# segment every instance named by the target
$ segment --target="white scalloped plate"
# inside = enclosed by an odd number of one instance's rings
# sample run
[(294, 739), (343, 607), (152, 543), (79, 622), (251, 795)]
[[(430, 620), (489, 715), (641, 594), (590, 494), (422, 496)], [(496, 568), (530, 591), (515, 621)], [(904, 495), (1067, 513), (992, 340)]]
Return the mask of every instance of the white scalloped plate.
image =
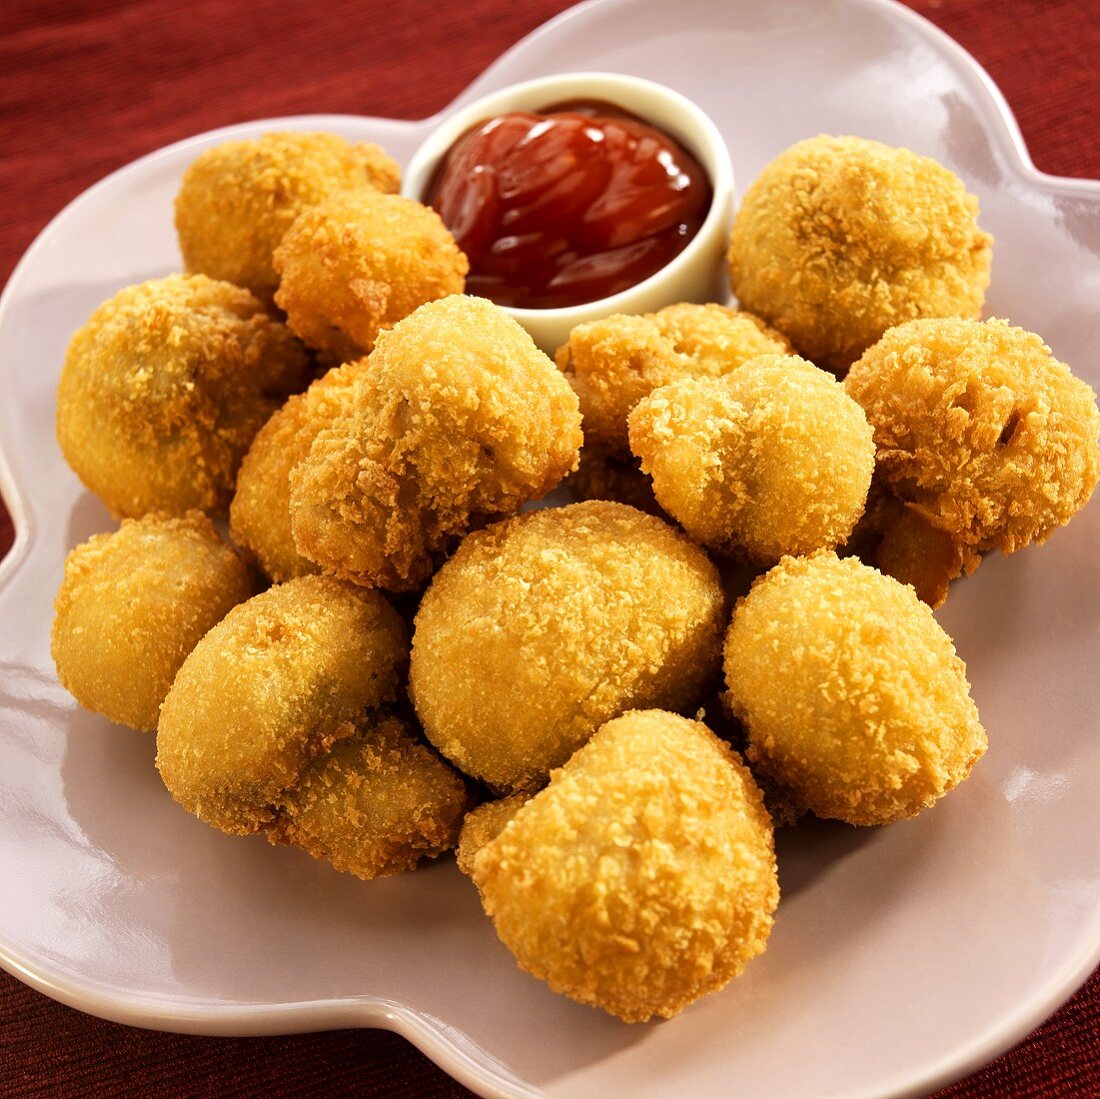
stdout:
[[(811, 824), (780, 834), (782, 901), (769, 950), (732, 986), (665, 1024), (630, 1027), (559, 997), (515, 968), (450, 859), (398, 879), (362, 884), (294, 851), (218, 834), (173, 805), (153, 769), (154, 742), (77, 709), (56, 682), (47, 647), (52, 601), (67, 550), (111, 521), (64, 466), (53, 437), (54, 388), (68, 337), (116, 289), (178, 267), (170, 205), (184, 166), (213, 142), (279, 127), (324, 128), (382, 144), (404, 161), (435, 123), (317, 116), (246, 124), (177, 144), (117, 172), (70, 205), (35, 242), (10, 281), (0, 306), (0, 475), (18, 533), (0, 579), (0, 963), (26, 982), (80, 1009), (131, 1024), (212, 1034), (256, 1034), (357, 1026), (385, 1026), (404, 1034), (453, 1075), (484, 1096), (659, 1096), (879, 1097), (922, 1094), (989, 1059), (1033, 1028), (1085, 978), (1100, 958), (1100, 678), (1095, 672), (1100, 605), (1100, 508), (1094, 505), (1045, 546), (987, 564), (954, 592), (941, 617), (967, 663), (992, 746), (970, 782), (920, 819), (874, 831)], [(989, 311), (1036, 330), (1095, 387), (1100, 379), (1100, 184), (1053, 179), (1034, 171), (1004, 100), (970, 57), (923, 20), (884, 0), (799, 0), (770, 6), (744, 0), (605, 0), (570, 10), (504, 55), (457, 103), (518, 80), (559, 71), (603, 69), (650, 77), (687, 94), (711, 114), (727, 138), (742, 188), (781, 148), (820, 131), (859, 134), (931, 154), (960, 173), (981, 199), (983, 224), (997, 236)]]

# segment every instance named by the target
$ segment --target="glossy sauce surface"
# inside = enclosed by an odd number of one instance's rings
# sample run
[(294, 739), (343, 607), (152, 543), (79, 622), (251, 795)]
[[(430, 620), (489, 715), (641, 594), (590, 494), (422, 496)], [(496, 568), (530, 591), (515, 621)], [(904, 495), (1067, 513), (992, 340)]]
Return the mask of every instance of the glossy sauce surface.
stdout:
[(669, 135), (610, 103), (577, 100), (552, 106), (539, 113), (514, 111), (477, 124), (458, 139), (441, 161), (422, 199), (440, 214), (471, 263), (465, 290), (504, 305), (527, 308), (558, 308), (598, 300), (634, 286), (662, 268), (688, 244), (705, 220), (712, 198), (711, 184), (697, 159)]

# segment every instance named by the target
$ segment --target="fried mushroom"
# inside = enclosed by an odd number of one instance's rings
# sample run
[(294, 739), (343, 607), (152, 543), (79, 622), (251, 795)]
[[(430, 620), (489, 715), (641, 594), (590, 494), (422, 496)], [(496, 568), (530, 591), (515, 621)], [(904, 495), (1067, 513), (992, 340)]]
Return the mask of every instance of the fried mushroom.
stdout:
[(979, 317), (990, 278), (992, 237), (977, 226), (978, 202), (957, 176), (931, 158), (862, 138), (820, 135), (792, 146), (769, 163), (746, 193), (734, 222), (728, 255), (732, 291), (740, 304), (783, 332), (801, 355), (818, 365), (841, 373), (890, 327), (918, 317)]
[(416, 615), (409, 690), (427, 739), (458, 767), (503, 792), (538, 785), (604, 722), (633, 706), (658, 706), (672, 710), (693, 708), (716, 669), (726, 601), (716, 569), (700, 549), (661, 520), (619, 503), (592, 501), (527, 513), (469, 535), (432, 580)]
[(341, 731), (331, 749), (315, 758), (292, 788), (284, 795), (275, 821), (267, 828), (269, 839), (302, 848), (315, 858), (327, 861), (335, 868), (367, 880), (413, 869), (422, 859), (433, 858), (455, 846), (464, 814), (474, 800), (467, 782), (419, 741), (401, 721), (391, 717), (358, 720), (350, 732)]
[(947, 580), (976, 568), (981, 556), (995, 549), (1008, 554), (1045, 539), (1086, 505), (1100, 479), (1100, 415), (1093, 390), (1053, 355), (1040, 337), (1001, 320), (975, 321), (936, 319), (915, 321), (891, 329), (852, 366), (845, 390), (862, 406), (875, 432), (878, 480), (897, 504), (880, 514), (882, 544), (875, 561), (902, 578), (924, 577), (921, 587), (934, 606), (947, 597)]
[(364, 712), (396, 699), (408, 651), (407, 630), (397, 613), (380, 594), (361, 590), (328, 577), (306, 576), (280, 584), (236, 607), (202, 639), (183, 664), (162, 706), (157, 737), (157, 768), (171, 795), (190, 813), (230, 834), (251, 834), (274, 822), (279, 807), (316, 757), (328, 751), (336, 741), (355, 732), (355, 722)]
[(338, 192), (364, 189), (393, 194), (400, 188), (400, 168), (379, 146), (365, 143), (351, 144), (338, 135), (320, 132), (274, 132), (252, 139), (223, 142), (201, 153), (187, 169), (175, 202), (175, 223), (186, 270), (239, 285), (252, 291), (265, 305), (270, 305), (279, 282), (272, 256), (296, 217), (306, 208)]
[(307, 385), (310, 367), (305, 351), (285, 327), (272, 319), (249, 291), (199, 275), (173, 275), (126, 288), (98, 308), (70, 342), (57, 391), (56, 431), (63, 455), (82, 481), (115, 515), (138, 517), (154, 510), (179, 515), (191, 510), (220, 511), (228, 505), (241, 459), (261, 426), (289, 395)]
[(964, 780), (987, 747), (986, 735), (970, 692), (964, 665), (950, 639), (912, 589), (853, 558), (840, 559), (827, 550), (808, 557), (787, 557), (760, 579), (737, 605), (725, 642), (724, 660), (730, 709), (746, 728), (748, 761), (789, 793), (795, 805), (823, 817), (858, 825), (883, 824), (916, 816)]
[(291, 225), (274, 254), (274, 266), (280, 278), (275, 303), (286, 312), (289, 328), (311, 347), (346, 362), (372, 350), (379, 335), (426, 302), (463, 292), (469, 263), (434, 210), (407, 198), (360, 189), (341, 192), (303, 211)]
[(779, 894), (771, 823), (758, 788), (738, 756), (703, 724), (664, 711), (631, 711), (605, 724), (564, 766), (552, 773), (550, 785), (523, 805), (505, 827), (473, 856), (472, 876), (497, 932), (523, 969), (577, 1002), (594, 1005), (630, 1023), (675, 1016), (697, 998), (722, 988), (766, 947)]
[(55, 616), (51, 633), (51, 652), (60, 680), (81, 705), (120, 724), (144, 731), (156, 730), (160, 707), (182, 663), (202, 637), (239, 603), (249, 598), (254, 590), (251, 574), (235, 553), (220, 538), (207, 516), (199, 511), (179, 517), (148, 515), (138, 520), (124, 520), (117, 532), (98, 534), (72, 550), (66, 559), (64, 578), (55, 603)]
[(293, 536), (299, 552), (334, 574), (360, 584), (396, 591), (416, 589), (430, 576), (439, 558), (470, 528), (545, 495), (575, 466), (582, 437), (576, 397), (560, 373), (521, 327), (499, 307), (483, 299), (457, 296), (426, 304), (382, 336), (354, 390), (350, 410), (316, 436), (309, 453), (290, 475)]
[(863, 511), (874, 468), (875, 450), (871, 429), (859, 405), (847, 395), (833, 376), (796, 357), (772, 355), (756, 358), (729, 376), (716, 379), (685, 379), (659, 389), (639, 403), (629, 418), (631, 447), (652, 479), (657, 502), (698, 542), (724, 554), (740, 554), (753, 562), (770, 565), (786, 554), (802, 554), (838, 545), (849, 537)]

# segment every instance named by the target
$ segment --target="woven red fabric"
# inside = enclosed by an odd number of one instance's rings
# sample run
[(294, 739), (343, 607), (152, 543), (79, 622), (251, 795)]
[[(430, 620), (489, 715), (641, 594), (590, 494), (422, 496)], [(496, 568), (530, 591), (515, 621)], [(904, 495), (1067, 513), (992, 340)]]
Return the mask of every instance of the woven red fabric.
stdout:
[[(97, 179), (142, 153), (200, 131), (254, 117), (321, 112), (417, 117), (437, 111), (512, 42), (569, 5), (565, 0), (329, 0), (324, 6), (305, 0), (189, 0), (131, 0), (107, 5), (95, 0), (3, 0), (0, 11), (0, 284), (50, 216)], [(227, 1040), (152, 1033), (110, 1024), (64, 1008), (0, 972), (0, 1096), (378, 1096), (444, 1098), (469, 1095), (399, 1037), (382, 1032), (358, 1031), (280, 1038)], [(1055, 174), (1100, 177), (1100, 131), (1095, 122), (1100, 96), (1100, 19), (1095, 0), (1033, 3), (1028, 0), (910, 0), (913, 7), (952, 35), (983, 63), (1011, 103), (1038, 168)], [(1064, 1008), (1015, 1049), (970, 1078), (938, 1094), (959, 1099), (1100, 1096), (1100, 975), (1096, 975)], [(0, 506), (0, 555), (12, 543), (11, 521)]]

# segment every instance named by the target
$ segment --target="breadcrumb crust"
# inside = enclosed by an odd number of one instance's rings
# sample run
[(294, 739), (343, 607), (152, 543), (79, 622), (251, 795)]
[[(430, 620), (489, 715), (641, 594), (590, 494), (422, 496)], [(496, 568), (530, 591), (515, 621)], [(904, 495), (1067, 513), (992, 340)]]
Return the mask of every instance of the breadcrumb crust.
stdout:
[(882, 824), (915, 816), (964, 780), (987, 747), (986, 736), (970, 693), (964, 665), (951, 640), (913, 589), (855, 560), (824, 551), (804, 558), (787, 557), (755, 583), (737, 606), (725, 641), (724, 662), (731, 711), (744, 724), (748, 739), (747, 760), (789, 791), (795, 803), (819, 816), (859, 825)]
[(841, 373), (890, 327), (918, 317), (979, 317), (989, 281), (993, 238), (977, 226), (978, 202), (957, 176), (931, 158), (862, 138), (821, 135), (795, 144), (770, 162), (749, 188), (735, 218), (728, 255), (732, 291), (741, 305), (785, 333), (799, 353), (818, 365)]
[(577, 399), (565, 380), (517, 322), (485, 299), (455, 295), (423, 306), (383, 336), (354, 388), (351, 409), (315, 437), (308, 456), (290, 474), (293, 535), (299, 552), (341, 578), (394, 591), (415, 589), (425, 582), (444, 553), (475, 524), (517, 511), (524, 502), (544, 496), (575, 468), (582, 439)]
[(655, 498), (693, 539), (721, 553), (741, 555), (756, 563), (772, 564), (785, 554), (803, 554), (842, 543), (848, 538), (863, 511), (875, 464), (873, 433), (860, 407), (831, 375), (795, 356), (767, 355), (752, 360), (723, 378), (687, 378), (660, 388), (639, 403), (629, 417), (631, 449), (641, 458), (643, 472), (652, 475)]
[(790, 351), (787, 339), (751, 314), (716, 304), (678, 303), (651, 314), (633, 316), (618, 314), (574, 328), (567, 343), (557, 350), (555, 360), (578, 394), (583, 415), (586, 445), (594, 443), (610, 455), (629, 456), (627, 417), (638, 401), (659, 387), (687, 377), (723, 377), (758, 355)]
[(662, 521), (619, 503), (594, 501), (527, 513), (469, 535), (433, 579), (416, 615), (409, 692), (428, 739), (462, 770), (505, 792), (541, 783), (551, 768), (562, 764), (601, 724), (629, 708), (654, 705), (673, 710), (692, 708), (717, 666), (727, 604), (716, 569), (700, 549)]
[(73, 549), (66, 558), (64, 577), (55, 601), (55, 615), (51, 632), (51, 652), (61, 684), (84, 706), (116, 722), (143, 731), (155, 731), (161, 705), (182, 663), (201, 638), (236, 605), (254, 593), (253, 578), (244, 564), (222, 540), (205, 514), (193, 510), (180, 518), (153, 514), (135, 520), (127, 519), (112, 533), (98, 534)]
[(607, 723), (564, 766), (553, 772), (549, 786), (525, 803), (501, 831), (474, 855), (472, 876), (499, 936), (523, 968), (569, 998), (599, 1007), (627, 1022), (644, 1022), (656, 1015), (670, 1019), (699, 997), (722, 988), (765, 948), (779, 897), (772, 827), (759, 790), (738, 756), (701, 723), (660, 711), (631, 711)]
[(378, 593), (360, 590), (327, 577), (306, 576), (280, 584), (236, 607), (202, 639), (183, 664), (162, 706), (157, 737), (157, 767), (170, 793), (185, 809), (223, 831), (239, 834), (255, 833), (273, 820), (278, 806), (312, 761), (340, 737), (355, 732), (353, 723), (364, 711), (395, 699), (408, 652), (407, 630), (396, 611)]
[(200, 154), (188, 168), (175, 201), (175, 223), (186, 270), (236, 284), (252, 291), (266, 305), (270, 305), (279, 281), (271, 257), (301, 210), (341, 191), (364, 188), (392, 194), (400, 189), (400, 168), (377, 144), (351, 143), (335, 134), (325, 133), (272, 132), (253, 140), (224, 142)]
[(71, 340), (57, 391), (57, 435), (63, 455), (84, 484), (117, 515), (138, 517), (154, 510), (178, 515), (192, 509), (217, 512), (228, 506), (239, 465), (255, 434), (286, 397), (306, 385), (309, 375), (308, 355), (285, 327), (272, 319), (249, 291), (199, 275), (174, 275), (125, 288), (98, 308)]

